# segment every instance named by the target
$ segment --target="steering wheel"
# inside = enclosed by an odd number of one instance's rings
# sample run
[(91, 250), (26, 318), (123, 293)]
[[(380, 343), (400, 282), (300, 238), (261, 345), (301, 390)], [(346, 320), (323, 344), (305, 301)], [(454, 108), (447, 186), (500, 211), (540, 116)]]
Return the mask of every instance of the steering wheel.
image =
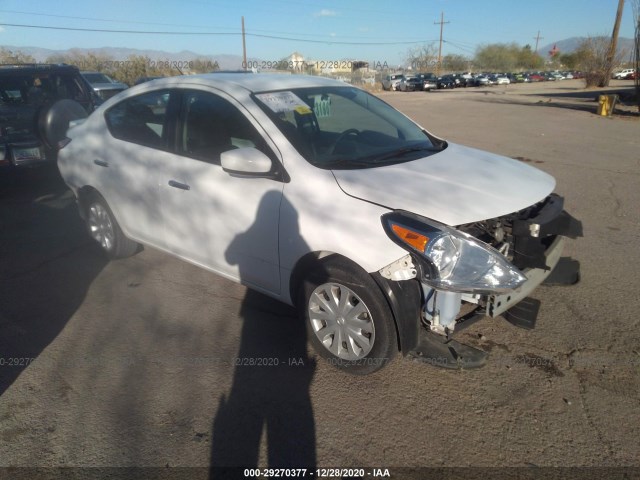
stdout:
[(354, 128), (351, 128), (346, 130), (339, 134), (332, 147), (330, 153), (331, 155), (335, 154), (335, 151), (337, 147), (340, 143), (341, 142), (350, 135), (352, 135), (356, 136), (360, 134), (360, 131)]

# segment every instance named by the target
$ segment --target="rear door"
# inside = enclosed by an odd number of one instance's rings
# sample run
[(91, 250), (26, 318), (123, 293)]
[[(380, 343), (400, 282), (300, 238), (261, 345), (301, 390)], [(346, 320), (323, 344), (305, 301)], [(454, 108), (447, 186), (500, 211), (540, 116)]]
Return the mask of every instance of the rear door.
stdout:
[(174, 158), (174, 154), (170, 151), (173, 131), (171, 119), (176, 115), (170, 115), (172, 91), (164, 89), (145, 93), (127, 98), (107, 110), (104, 115), (110, 135), (104, 135), (105, 140), (91, 155), (89, 166), (94, 172), (95, 186), (105, 198), (113, 210), (120, 225), (129, 236), (148, 244), (162, 248), (167, 247), (164, 238), (164, 228), (159, 199), (159, 168), (166, 162)]

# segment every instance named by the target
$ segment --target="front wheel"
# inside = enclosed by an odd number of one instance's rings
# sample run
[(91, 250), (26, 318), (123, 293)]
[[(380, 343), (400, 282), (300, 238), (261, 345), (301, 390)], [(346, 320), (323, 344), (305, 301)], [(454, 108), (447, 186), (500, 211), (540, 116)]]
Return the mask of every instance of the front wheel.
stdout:
[(313, 271), (304, 282), (301, 289), (300, 305), (310, 340), (316, 351), (330, 363), (342, 370), (354, 374), (365, 375), (383, 368), (394, 357), (398, 350), (395, 326), (390, 309), (381, 291), (370, 275), (358, 267), (336, 257), (330, 257)]
[(135, 254), (140, 248), (139, 244), (125, 237), (112, 212), (103, 198), (95, 192), (88, 200), (86, 207), (86, 223), (90, 236), (97, 242), (108, 257), (112, 259), (124, 258)]

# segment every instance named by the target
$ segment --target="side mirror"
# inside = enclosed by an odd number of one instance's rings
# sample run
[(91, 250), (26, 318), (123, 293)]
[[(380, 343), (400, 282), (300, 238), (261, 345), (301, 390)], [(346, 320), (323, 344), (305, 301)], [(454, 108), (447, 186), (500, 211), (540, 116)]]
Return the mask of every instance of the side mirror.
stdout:
[(244, 147), (223, 152), (220, 157), (223, 170), (232, 175), (261, 177), (270, 176), (272, 173), (273, 162), (268, 156), (256, 148), (250, 147)]

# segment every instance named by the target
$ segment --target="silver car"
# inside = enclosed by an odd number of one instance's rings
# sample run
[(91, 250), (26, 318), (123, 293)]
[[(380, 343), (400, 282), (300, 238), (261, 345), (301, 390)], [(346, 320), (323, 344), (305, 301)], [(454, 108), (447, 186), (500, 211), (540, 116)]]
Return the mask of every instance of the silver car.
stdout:
[(405, 78), (403, 74), (392, 74), (386, 76), (382, 81), (382, 85), (384, 90), (398, 90), (399, 85), (401, 81)]
[(91, 72), (85, 71), (80, 73), (85, 79), (90, 84), (94, 91), (102, 100), (106, 100), (128, 88), (128, 85), (114, 80), (104, 73), (98, 72)]

